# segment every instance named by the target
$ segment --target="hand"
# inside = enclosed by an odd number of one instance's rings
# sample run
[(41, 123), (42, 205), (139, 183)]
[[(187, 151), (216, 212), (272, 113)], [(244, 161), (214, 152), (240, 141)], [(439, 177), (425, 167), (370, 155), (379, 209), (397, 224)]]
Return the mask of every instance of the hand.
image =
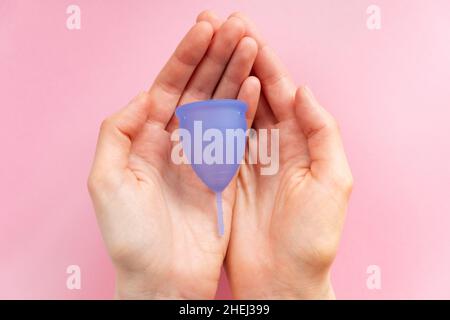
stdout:
[[(227, 271), (233, 294), (238, 298), (250, 299), (261, 298), (333, 298), (334, 294), (331, 286), (329, 272), (337, 249), (352, 184), (352, 176), (347, 162), (336, 121), (322, 108), (308, 88), (296, 88), (278, 58), (257, 33), (252, 23), (240, 13), (232, 14), (233, 19), (237, 17), (246, 23), (246, 33), (258, 41), (259, 50), (254, 66), (255, 75), (261, 80), (262, 92), (253, 124), (254, 129), (279, 129), (279, 173), (269, 176), (260, 175), (260, 165), (242, 165), (239, 172), (236, 203), (234, 208), (231, 237), (226, 260)], [(198, 21), (208, 21), (207, 16), (202, 16)]]
[(255, 111), (260, 88), (259, 81), (254, 77), (248, 77), (257, 52), (256, 41), (244, 36), (245, 26), (239, 18), (232, 18), (218, 28), (214, 16), (209, 15), (210, 22), (199, 22), (188, 32), (156, 79), (150, 90), (137, 96), (122, 110), (106, 119), (101, 126), (96, 153), (88, 185), (104, 240), (117, 272), (117, 298), (191, 298), (195, 299), (214, 298), (230, 234), (231, 212), (235, 199), (235, 182), (223, 193), (223, 202), (226, 233), (223, 237), (218, 236), (213, 193), (203, 184), (188, 165), (175, 165), (170, 158), (172, 144), (169, 134), (178, 126), (173, 112), (178, 105), (194, 101), (215, 98), (236, 98), (244, 100), (250, 105), (248, 115), (251, 119)]

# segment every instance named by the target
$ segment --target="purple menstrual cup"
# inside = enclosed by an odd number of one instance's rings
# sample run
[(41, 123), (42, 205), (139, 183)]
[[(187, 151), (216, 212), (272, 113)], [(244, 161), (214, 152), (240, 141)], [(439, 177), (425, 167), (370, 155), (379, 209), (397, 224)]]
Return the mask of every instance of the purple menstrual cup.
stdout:
[(196, 174), (211, 190), (215, 192), (218, 212), (218, 222), (220, 235), (224, 234), (221, 193), (228, 185), (240, 166), (245, 150), (247, 124), (245, 114), (247, 107), (245, 102), (232, 99), (220, 99), (196, 102), (183, 105), (176, 109), (176, 115), (179, 120), (179, 131), (184, 153)]

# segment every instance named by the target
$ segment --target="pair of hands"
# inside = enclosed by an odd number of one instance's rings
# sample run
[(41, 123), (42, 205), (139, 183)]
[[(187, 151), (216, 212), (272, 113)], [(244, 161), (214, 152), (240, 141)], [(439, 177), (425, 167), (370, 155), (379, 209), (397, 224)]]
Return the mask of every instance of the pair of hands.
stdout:
[[(209, 299), (215, 296), (222, 266), (225, 265), (233, 295), (239, 299), (316, 298), (334, 298), (329, 273), (337, 248), (352, 184), (352, 178), (335, 120), (318, 103), (308, 87), (296, 88), (278, 58), (257, 32), (253, 24), (240, 13), (233, 14), (224, 22), (211, 12), (206, 11), (198, 15), (197, 22), (185, 36), (148, 91), (138, 95), (124, 108), (104, 121), (101, 126), (95, 158), (88, 184), (103, 237), (117, 272), (117, 298)], [(237, 175), (223, 193), (225, 236), (218, 236), (214, 210), (215, 196), (196, 176), (189, 165), (175, 165), (170, 158), (172, 144), (169, 134), (178, 126), (173, 112), (178, 105), (213, 98), (237, 98), (248, 103), (247, 121), (255, 129), (279, 129), (279, 173), (271, 176), (260, 175), (260, 165), (243, 164)]]

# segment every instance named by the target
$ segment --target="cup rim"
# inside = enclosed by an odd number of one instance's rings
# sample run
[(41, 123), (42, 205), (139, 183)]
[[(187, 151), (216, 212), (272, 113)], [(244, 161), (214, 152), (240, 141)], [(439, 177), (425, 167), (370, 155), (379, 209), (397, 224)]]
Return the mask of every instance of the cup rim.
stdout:
[(210, 100), (205, 100), (184, 104), (176, 108), (175, 112), (177, 117), (180, 117), (184, 113), (190, 110), (205, 107), (225, 106), (224, 105), (236, 108), (240, 111), (245, 112), (247, 111), (247, 105), (244, 101), (236, 99), (208, 99)]

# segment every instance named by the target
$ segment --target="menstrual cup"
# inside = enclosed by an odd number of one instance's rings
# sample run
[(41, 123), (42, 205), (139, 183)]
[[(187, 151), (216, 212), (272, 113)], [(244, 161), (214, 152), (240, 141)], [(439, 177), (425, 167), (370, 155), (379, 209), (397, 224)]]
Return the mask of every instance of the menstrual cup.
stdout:
[(180, 136), (184, 153), (196, 174), (216, 195), (217, 211), (219, 234), (223, 236), (224, 232), (222, 204), (222, 192), (228, 185), (238, 169), (244, 154), (247, 128), (245, 113), (248, 106), (242, 101), (231, 99), (219, 99), (217, 100), (208, 100), (186, 104), (176, 109), (176, 115), (179, 120)]

